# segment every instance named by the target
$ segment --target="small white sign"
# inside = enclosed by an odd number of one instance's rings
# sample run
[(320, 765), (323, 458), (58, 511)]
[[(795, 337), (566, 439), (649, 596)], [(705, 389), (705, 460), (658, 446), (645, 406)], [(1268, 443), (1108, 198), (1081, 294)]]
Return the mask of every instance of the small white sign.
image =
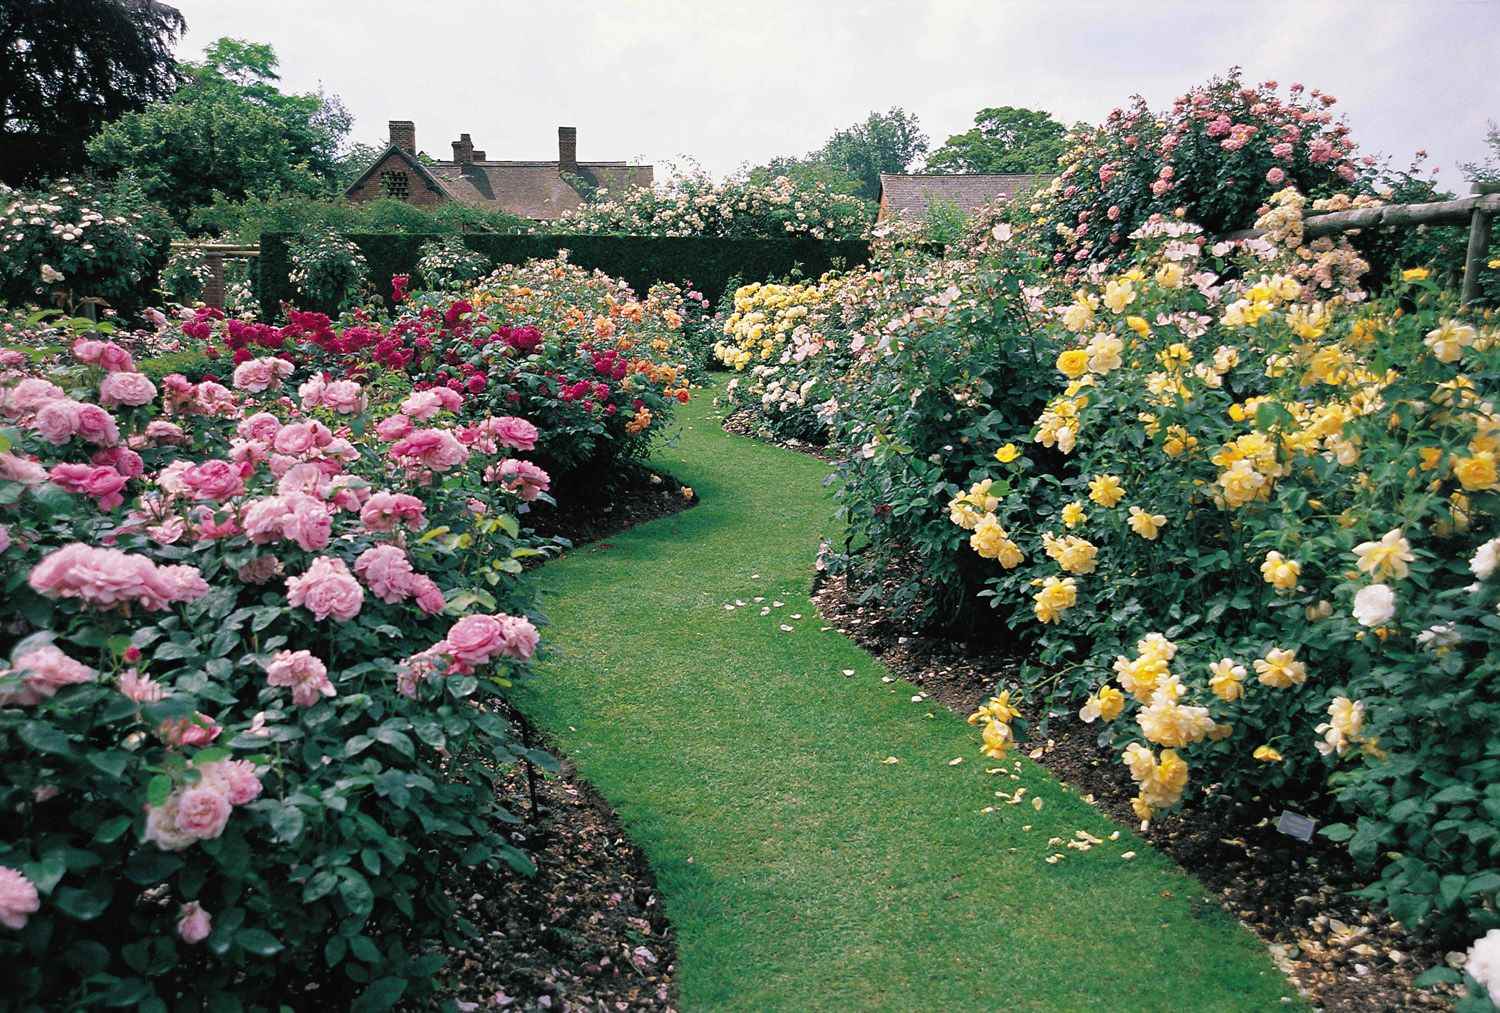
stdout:
[(1289, 810), (1283, 810), (1277, 822), (1276, 827), (1278, 831), (1306, 843), (1311, 840), (1317, 821)]

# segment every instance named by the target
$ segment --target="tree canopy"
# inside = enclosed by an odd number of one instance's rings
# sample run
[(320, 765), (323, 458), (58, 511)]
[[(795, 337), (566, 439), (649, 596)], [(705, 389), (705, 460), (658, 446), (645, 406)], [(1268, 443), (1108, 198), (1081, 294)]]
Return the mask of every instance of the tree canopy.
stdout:
[(339, 169), (339, 153), (352, 118), (337, 97), (321, 93), (287, 94), (278, 89), (277, 57), (271, 45), (224, 38), (209, 46), (201, 63), (186, 63), (187, 81), (170, 98), (108, 124), (88, 142), (88, 154), (98, 170), (106, 174), (134, 174), (150, 197), (167, 207), (182, 221), (192, 208), (212, 203), (216, 192), (233, 199), (282, 193), (331, 194)]
[(171, 49), (186, 25), (177, 9), (151, 0), (8, 0), (0, 6), (0, 180), (15, 184), (31, 182), (45, 175), (60, 176), (83, 164), (85, 140), (111, 119), (171, 95), (181, 80)]
[(917, 116), (894, 106), (886, 113), (873, 112), (862, 122), (836, 132), (820, 149), (809, 156), (809, 160), (840, 170), (859, 182), (858, 195), (871, 200), (879, 199), (880, 173), (905, 173), (928, 149), (928, 137), (922, 132)]
[(966, 132), (952, 136), (927, 158), (927, 171), (945, 173), (1047, 173), (1057, 171), (1058, 161), (1064, 150), (1066, 127), (1047, 112), (1009, 106), (984, 108), (975, 115), (975, 126)]

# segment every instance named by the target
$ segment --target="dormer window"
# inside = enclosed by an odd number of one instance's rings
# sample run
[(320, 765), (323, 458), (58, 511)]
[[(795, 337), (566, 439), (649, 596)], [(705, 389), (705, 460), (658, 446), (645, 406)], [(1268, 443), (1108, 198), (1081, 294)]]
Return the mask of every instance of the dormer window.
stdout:
[(380, 178), (382, 187), (386, 196), (395, 199), (404, 200), (408, 198), (410, 191), (408, 174), (404, 171), (389, 170), (382, 173)]

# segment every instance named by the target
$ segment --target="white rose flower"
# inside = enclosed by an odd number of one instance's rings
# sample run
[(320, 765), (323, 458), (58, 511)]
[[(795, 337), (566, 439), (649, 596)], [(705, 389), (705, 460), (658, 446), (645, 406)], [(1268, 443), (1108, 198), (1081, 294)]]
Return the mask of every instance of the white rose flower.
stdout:
[(1500, 929), (1491, 929), (1470, 947), (1464, 971), (1486, 988), (1492, 1000), (1500, 996)]
[(1353, 615), (1360, 624), (1367, 627), (1377, 627), (1389, 621), (1395, 615), (1396, 599), (1393, 590), (1386, 584), (1372, 584), (1360, 590), (1356, 595), (1354, 600)]
[(1495, 538), (1481, 545), (1470, 560), (1470, 568), (1474, 575), (1481, 580), (1487, 580), (1492, 576), (1500, 562), (1500, 538)]

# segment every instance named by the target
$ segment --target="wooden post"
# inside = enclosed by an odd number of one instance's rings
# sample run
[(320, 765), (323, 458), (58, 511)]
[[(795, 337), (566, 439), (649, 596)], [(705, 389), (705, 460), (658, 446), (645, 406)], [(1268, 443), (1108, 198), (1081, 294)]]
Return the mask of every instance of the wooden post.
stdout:
[[(1491, 211), (1476, 204), (1471, 217), (1467, 251), (1461, 293), (1461, 303), (1466, 305), (1478, 299), (1479, 272), (1485, 269), (1493, 216)], [(1473, 187), (1474, 194), (1483, 194), (1494, 191), (1485, 184), (1476, 183)]]
[(203, 300), (207, 306), (218, 309), (223, 309), (226, 295), (225, 286), (224, 255), (218, 252), (209, 251), (204, 255), (209, 276), (204, 285)]

